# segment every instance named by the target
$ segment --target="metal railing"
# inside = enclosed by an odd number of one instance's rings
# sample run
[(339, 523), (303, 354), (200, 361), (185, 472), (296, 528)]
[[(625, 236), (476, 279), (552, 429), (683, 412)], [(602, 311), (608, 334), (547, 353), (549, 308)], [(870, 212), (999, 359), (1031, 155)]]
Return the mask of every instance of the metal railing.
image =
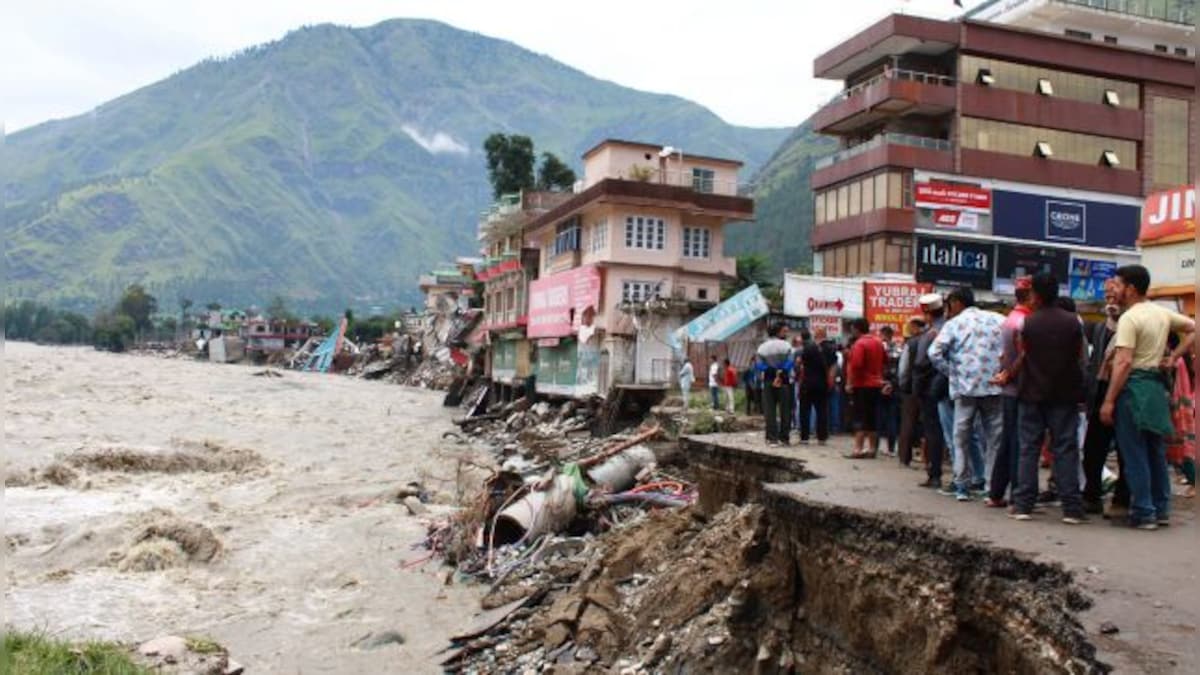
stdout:
[(865, 142), (820, 158), (814, 164), (814, 169), (823, 169), (885, 145), (902, 145), (942, 151), (950, 151), (954, 145), (948, 140), (896, 133), (882, 133)]
[(941, 86), (954, 86), (955, 78), (945, 75), (901, 69), (894, 69), (874, 76), (865, 81), (856, 84), (836, 94), (827, 104), (831, 104), (852, 98), (861, 94), (868, 88), (886, 79), (901, 81), (908, 81)]
[(698, 192), (730, 196), (738, 196), (740, 186), (737, 180), (709, 178), (692, 174), (690, 170), (671, 170), (663, 171), (657, 168), (636, 166), (623, 171), (613, 171), (600, 179), (607, 178), (667, 185), (690, 188)]
[(1147, 19), (1153, 19), (1171, 23), (1183, 24), (1189, 27), (1195, 26), (1195, 0), (1053, 0), (1061, 4), (1078, 6), (1118, 14)]

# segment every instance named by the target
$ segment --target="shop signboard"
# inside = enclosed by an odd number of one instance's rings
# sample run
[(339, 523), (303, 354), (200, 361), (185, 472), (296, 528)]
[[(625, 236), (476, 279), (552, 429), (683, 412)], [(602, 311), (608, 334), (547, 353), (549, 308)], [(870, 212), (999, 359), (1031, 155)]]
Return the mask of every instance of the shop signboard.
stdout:
[(865, 318), (871, 325), (871, 330), (876, 332), (884, 326), (892, 326), (897, 335), (902, 334), (904, 325), (910, 317), (921, 314), (919, 299), (922, 295), (932, 292), (933, 286), (927, 283), (899, 282), (881, 282), (867, 281), (864, 285), (864, 296)]
[(1136, 248), (1140, 216), (1140, 207), (1132, 203), (1107, 202), (1051, 195), (1003, 190), (995, 190), (993, 194), (992, 233), (997, 236), (1031, 241), (1081, 245), (1100, 248), (1132, 250)]
[(756, 283), (720, 303), (692, 321), (672, 333), (670, 340), (672, 348), (677, 350), (681, 348), (682, 339), (686, 339), (689, 343), (706, 342), (723, 342), (742, 329), (768, 313), (769, 306)]
[(1080, 257), (1074, 257), (1071, 262), (1069, 279), (1070, 289), (1070, 296), (1073, 300), (1088, 302), (1100, 302), (1104, 300), (1104, 283), (1114, 275), (1118, 265), (1115, 261), (1097, 260)]
[(1143, 245), (1157, 241), (1185, 238), (1195, 236), (1195, 219), (1196, 195), (1194, 187), (1189, 185), (1151, 194), (1146, 198), (1142, 213), (1139, 241)]
[(793, 317), (806, 317), (817, 315), (851, 318), (863, 316), (862, 293), (863, 280), (859, 279), (824, 277), (808, 275), (786, 274), (784, 281), (784, 314)]
[(1029, 245), (998, 244), (997, 261), (994, 291), (999, 294), (1015, 294), (1015, 279), (1022, 277), (1045, 273), (1053, 274), (1062, 288), (1067, 289), (1071, 254), (1069, 250), (1045, 246)]
[(992, 207), (992, 190), (975, 186), (931, 181), (929, 182), (919, 182), (914, 185), (914, 202), (916, 207), (937, 210), (969, 211), (979, 213), (989, 213)]
[(557, 273), (531, 282), (529, 288), (529, 314), (527, 334), (530, 338), (543, 338), (562, 337), (574, 334), (581, 325), (590, 325), (599, 305), (602, 282), (600, 270), (595, 265), (587, 265)]
[(840, 339), (843, 335), (842, 326), (842, 319), (840, 316), (820, 315), (810, 315), (808, 318), (808, 329), (815, 335), (819, 331), (823, 332), (826, 338), (834, 340)]
[(1190, 239), (1179, 243), (1145, 247), (1142, 252), (1142, 264), (1151, 272), (1151, 288), (1193, 286), (1196, 281), (1196, 249), (1194, 241)]
[(993, 244), (963, 239), (918, 235), (916, 239), (916, 281), (926, 283), (951, 286), (964, 285), (983, 290), (992, 289), (995, 266), (995, 248)]

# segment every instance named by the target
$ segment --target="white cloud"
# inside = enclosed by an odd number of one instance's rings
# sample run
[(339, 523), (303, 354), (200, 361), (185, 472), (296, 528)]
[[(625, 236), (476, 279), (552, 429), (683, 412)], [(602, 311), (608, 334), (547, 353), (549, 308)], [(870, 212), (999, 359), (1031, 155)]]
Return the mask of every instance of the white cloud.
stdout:
[(417, 129), (411, 125), (404, 125), (400, 128), (420, 146), (432, 154), (441, 154), (445, 153), (465, 155), (469, 152), (468, 147), (448, 134), (441, 131), (436, 131), (430, 136), (423, 134)]

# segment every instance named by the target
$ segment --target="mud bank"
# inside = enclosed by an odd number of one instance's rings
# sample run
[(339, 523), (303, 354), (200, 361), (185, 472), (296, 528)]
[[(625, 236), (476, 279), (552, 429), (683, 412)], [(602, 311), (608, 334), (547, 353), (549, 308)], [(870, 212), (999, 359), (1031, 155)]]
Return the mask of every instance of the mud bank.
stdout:
[(559, 559), (499, 586), (484, 601), (484, 606), (508, 617), (459, 640), (446, 665), (467, 672), (549, 667), (551, 672), (744, 672), (767, 673), (814, 672), (877, 673), (928, 672), (1089, 673), (1108, 672), (1077, 615), (1092, 602), (1064, 568), (954, 535), (898, 514), (880, 513), (800, 498), (781, 485), (820, 479), (799, 458), (748, 454), (736, 447), (683, 438), (681, 454), (701, 483), (701, 501), (696, 507), (672, 513), (660, 512), (598, 538), (580, 555)]

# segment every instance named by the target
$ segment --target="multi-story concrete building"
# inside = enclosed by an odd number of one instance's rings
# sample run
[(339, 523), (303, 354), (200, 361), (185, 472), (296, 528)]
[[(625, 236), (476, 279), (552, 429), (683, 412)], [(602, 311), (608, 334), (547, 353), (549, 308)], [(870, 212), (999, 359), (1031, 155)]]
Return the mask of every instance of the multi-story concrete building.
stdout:
[(1139, 211), (1145, 194), (1189, 182), (1194, 173), (1190, 148), (1197, 135), (1189, 127), (1196, 67), (1188, 54), (1192, 3), (1046, 0), (996, 0), (984, 3), (960, 20), (946, 21), (891, 15), (816, 58), (815, 76), (844, 81), (845, 89), (812, 117), (815, 130), (840, 138), (842, 149), (817, 162), (811, 181), (815, 199), (814, 253), (816, 269), (833, 276), (903, 273), (943, 285), (970, 284), (986, 295), (1011, 293), (1012, 278), (1038, 270), (1054, 271), (1078, 300), (1096, 300), (1100, 291), (1095, 279), (1110, 273), (1116, 264), (1137, 260)]
[(531, 347), (526, 335), (529, 284), (539, 276), (539, 249), (530, 246), (527, 237), (528, 224), (534, 219), (573, 196), (569, 193), (525, 191), (519, 194), (502, 196), (482, 217), (479, 226), (479, 240), (484, 258), (476, 277), (483, 285), (484, 329), (488, 335), (486, 371), (503, 399), (517, 390), (532, 373)]
[(720, 282), (735, 275), (735, 260), (724, 255), (724, 224), (753, 218), (753, 200), (737, 195), (739, 161), (687, 154), (674, 148), (608, 139), (583, 154), (584, 178), (576, 195), (528, 223), (526, 241), (539, 250), (539, 278), (530, 285), (528, 336), (537, 342), (535, 368), (538, 392), (562, 395), (604, 393), (612, 383), (664, 383), (670, 380), (675, 361), (667, 337), (670, 332), (719, 301)]

